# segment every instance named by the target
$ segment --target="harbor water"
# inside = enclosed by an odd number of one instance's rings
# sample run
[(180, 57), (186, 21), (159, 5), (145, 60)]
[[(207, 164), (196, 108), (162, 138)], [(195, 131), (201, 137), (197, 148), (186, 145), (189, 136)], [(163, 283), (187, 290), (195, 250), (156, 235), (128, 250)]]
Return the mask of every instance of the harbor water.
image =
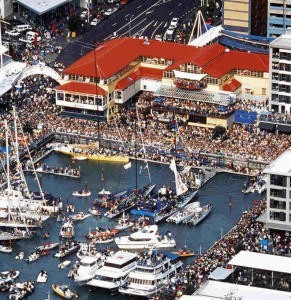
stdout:
[[(140, 189), (149, 182), (148, 172), (143, 162), (138, 162), (137, 168), (132, 161), (132, 168), (125, 170), (122, 163), (112, 163), (93, 161), (78, 161), (72, 162), (71, 158), (62, 154), (52, 153), (42, 161), (49, 166), (63, 167), (70, 166), (75, 168), (80, 166), (81, 174), (80, 179), (61, 176), (41, 174), (40, 179), (45, 192), (50, 192), (55, 196), (61, 197), (64, 205), (68, 202), (75, 206), (75, 212), (82, 211), (86, 212), (91, 206), (99, 191), (104, 187), (113, 193), (130, 188), (136, 188)], [(223, 173), (219, 173), (200, 189), (195, 199), (204, 205), (212, 201), (213, 207), (211, 215), (196, 227), (185, 225), (175, 225), (164, 222), (159, 225), (159, 231), (163, 234), (170, 231), (177, 241), (177, 249), (186, 245), (194, 250), (197, 255), (201, 251), (205, 251), (215, 243), (220, 237), (231, 229), (238, 220), (243, 212), (247, 210), (253, 205), (254, 201), (261, 199), (262, 195), (252, 194), (244, 195), (241, 191), (245, 180), (245, 176)], [(20, 241), (14, 246), (12, 254), (0, 253), (0, 271), (11, 269), (20, 270), (19, 283), (28, 280), (35, 280), (42, 269), (48, 272), (48, 283), (36, 284), (34, 293), (27, 299), (45, 300), (50, 293), (51, 299), (59, 299), (51, 290), (51, 283), (68, 284), (71, 289), (76, 289), (79, 295), (79, 299), (111, 299), (110, 294), (99, 290), (90, 292), (89, 286), (78, 287), (67, 275), (70, 268), (58, 269), (59, 259), (52, 257), (57, 250), (52, 250), (50, 255), (44, 256), (35, 262), (29, 264), (24, 261), (15, 260), (15, 256), (22, 250), (25, 254), (25, 258), (38, 246), (42, 245), (46, 242), (58, 242), (61, 223), (56, 221), (56, 218), (51, 218), (44, 223), (43, 229), (38, 229), (33, 238)], [(90, 229), (94, 230), (96, 226), (113, 227), (118, 222), (104, 217), (97, 218), (92, 216), (75, 224), (76, 240), (86, 242), (85, 235)], [(157, 184), (156, 190), (163, 185), (174, 187), (174, 176), (167, 165), (150, 163), (149, 168), (152, 182)], [(92, 194), (89, 198), (77, 198), (72, 196), (72, 192), (85, 186), (85, 182)], [(28, 182), (32, 190), (37, 190), (37, 184), (32, 175), (27, 174)], [(116, 249), (115, 243), (97, 245), (97, 249), (103, 249), (107, 247)], [(72, 264), (78, 259), (75, 255), (71, 255), (64, 260), (71, 260)], [(184, 265), (191, 263), (195, 258), (184, 259)], [(125, 299), (122, 295), (117, 294), (114, 299)], [(7, 294), (0, 294), (0, 299), (7, 299)], [(44, 233), (50, 233), (50, 238), (44, 238)], [(105, 180), (101, 182), (102, 168)], [(230, 197), (232, 198), (232, 206), (228, 206)], [(123, 234), (129, 234), (128, 230)]]

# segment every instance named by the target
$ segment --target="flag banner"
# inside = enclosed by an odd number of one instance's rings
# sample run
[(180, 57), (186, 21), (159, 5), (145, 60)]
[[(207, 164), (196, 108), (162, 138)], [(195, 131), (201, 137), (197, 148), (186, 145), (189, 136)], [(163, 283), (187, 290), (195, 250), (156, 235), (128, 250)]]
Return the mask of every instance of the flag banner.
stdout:
[(173, 158), (170, 164), (170, 168), (173, 172), (175, 177), (176, 191), (177, 196), (178, 196), (186, 192), (188, 189), (187, 187), (183, 182), (180, 175), (177, 170), (176, 164), (174, 159)]
[(181, 175), (188, 174), (191, 169), (191, 166), (187, 166), (179, 173), (183, 174)]
[(131, 168), (131, 162), (128, 163), (123, 166), (125, 168), (123, 169), (127, 169)]

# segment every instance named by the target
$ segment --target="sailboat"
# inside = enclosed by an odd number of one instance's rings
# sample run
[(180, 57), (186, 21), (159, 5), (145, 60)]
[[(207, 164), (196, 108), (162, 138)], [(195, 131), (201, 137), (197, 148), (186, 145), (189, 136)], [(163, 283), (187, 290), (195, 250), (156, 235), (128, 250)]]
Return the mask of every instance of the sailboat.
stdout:
[(98, 194), (98, 196), (104, 198), (108, 198), (111, 194), (111, 192), (105, 189), (104, 182), (104, 170), (102, 167), (101, 174), (102, 189)]
[(73, 192), (72, 195), (78, 197), (87, 197), (91, 196), (91, 192), (89, 190), (86, 182), (85, 181), (84, 187), (83, 189), (79, 189), (79, 190)]

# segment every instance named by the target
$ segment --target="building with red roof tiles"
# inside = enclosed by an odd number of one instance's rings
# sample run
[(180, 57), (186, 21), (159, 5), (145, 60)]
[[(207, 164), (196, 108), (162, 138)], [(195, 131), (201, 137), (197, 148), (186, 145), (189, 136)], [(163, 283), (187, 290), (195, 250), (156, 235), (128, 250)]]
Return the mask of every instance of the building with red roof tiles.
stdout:
[[(189, 100), (203, 101), (225, 105), (239, 93), (259, 95), (267, 95), (269, 83), (268, 79), (269, 61), (268, 55), (226, 49), (223, 45), (215, 44), (197, 48), (192, 46), (154, 40), (146, 40), (130, 38), (117, 38), (100, 45), (64, 70), (62, 76), (66, 84), (59, 87), (56, 91), (56, 103), (65, 110), (82, 115), (98, 114), (109, 118), (118, 108), (137, 93), (141, 91), (153, 91), (157, 96), (168, 97), (171, 89), (171, 95), (178, 98), (185, 97)], [(77, 104), (72, 103), (74, 98)]]

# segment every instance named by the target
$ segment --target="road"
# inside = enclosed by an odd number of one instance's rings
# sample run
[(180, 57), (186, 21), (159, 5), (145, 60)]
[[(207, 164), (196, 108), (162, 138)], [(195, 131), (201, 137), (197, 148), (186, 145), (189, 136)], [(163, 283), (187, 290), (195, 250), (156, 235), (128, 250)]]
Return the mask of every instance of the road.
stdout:
[(155, 35), (161, 35), (163, 36), (173, 17), (179, 17), (181, 21), (190, 17), (197, 8), (197, 0), (132, 0), (132, 1), (100, 23), (96, 26), (92, 26), (80, 39), (71, 41), (63, 50), (57, 61), (63, 62), (67, 66), (78, 59), (83, 55), (92, 50), (95, 42), (102, 42), (115, 37), (136, 36), (142, 36), (151, 39), (155, 37)]

